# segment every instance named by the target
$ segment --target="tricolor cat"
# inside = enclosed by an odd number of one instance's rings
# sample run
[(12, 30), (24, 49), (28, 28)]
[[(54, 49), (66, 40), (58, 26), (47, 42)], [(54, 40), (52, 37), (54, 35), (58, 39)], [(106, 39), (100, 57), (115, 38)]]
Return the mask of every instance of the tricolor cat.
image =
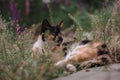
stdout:
[[(51, 26), (46, 18), (45, 20), (43, 20), (41, 28), (38, 33), (37, 31), (36, 31), (38, 35), (37, 41), (35, 42), (32, 49), (33, 51), (33, 56), (36, 56), (44, 54), (45, 50), (44, 48), (45, 44), (46, 41), (47, 43), (47, 40), (52, 40), (58, 44), (56, 45), (60, 45), (61, 44), (63, 40), (61, 32), (61, 29), (63, 22), (62, 20), (58, 25), (54, 26)], [(51, 32), (47, 35), (49, 36), (45, 36), (45, 32), (47, 31)]]
[[(64, 59), (59, 61), (56, 63), (55, 62), (55, 66), (59, 67), (63, 66), (67, 66), (71, 64), (74, 64), (74, 62), (78, 62), (81, 63), (81, 62), (93, 59), (99, 56), (99, 55), (108, 54), (107, 46), (100, 41), (93, 42), (89, 40), (83, 40), (81, 43), (71, 50), (70, 49)], [(76, 67), (74, 66), (70, 66), (75, 70), (78, 70), (74, 68)]]

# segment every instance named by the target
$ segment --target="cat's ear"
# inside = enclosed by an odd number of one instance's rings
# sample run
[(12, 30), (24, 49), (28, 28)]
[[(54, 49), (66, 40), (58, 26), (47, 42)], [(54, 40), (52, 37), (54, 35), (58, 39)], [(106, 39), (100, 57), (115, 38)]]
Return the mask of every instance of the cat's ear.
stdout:
[(57, 25), (61, 28), (62, 28), (63, 24), (63, 20)]
[(51, 26), (47, 19), (44, 19), (42, 22), (42, 27), (47, 28), (49, 29)]

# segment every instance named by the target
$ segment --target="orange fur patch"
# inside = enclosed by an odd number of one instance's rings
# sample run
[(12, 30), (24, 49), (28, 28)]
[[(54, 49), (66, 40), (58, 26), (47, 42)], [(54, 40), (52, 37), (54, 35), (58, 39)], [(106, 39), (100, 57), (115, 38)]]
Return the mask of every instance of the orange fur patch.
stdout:
[(75, 62), (81, 62), (93, 59), (98, 56), (99, 46), (100, 48), (103, 44), (104, 43), (97, 41), (99, 42), (91, 42), (84, 45), (75, 46), (77, 47), (75, 48), (66, 55), (65, 59), (62, 60), (57, 62), (55, 65), (60, 66), (58, 65), (66, 64), (72, 61)]

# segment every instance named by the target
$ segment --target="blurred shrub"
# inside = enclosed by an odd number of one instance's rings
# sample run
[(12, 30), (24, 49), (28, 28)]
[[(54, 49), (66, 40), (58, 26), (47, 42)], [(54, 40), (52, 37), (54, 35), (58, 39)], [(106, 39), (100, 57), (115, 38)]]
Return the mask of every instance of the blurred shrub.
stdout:
[[(26, 15), (25, 10), (25, 0), (14, 0), (20, 15), (20, 19), (19, 23), (23, 25), (23, 26), (27, 26), (28, 28), (31, 24), (35, 24), (40, 22), (44, 19), (46, 18), (50, 20), (51, 22), (50, 18), (51, 20), (50, 16), (51, 16), (54, 23), (51, 24), (57, 24), (59, 21), (64, 20), (65, 24), (64, 27), (69, 27), (72, 23), (73, 25), (73, 22), (70, 18), (69, 20), (68, 13), (74, 14), (78, 13), (82, 13), (80, 12), (84, 11), (88, 12), (93, 13), (97, 10), (98, 11), (104, 7), (107, 7), (109, 3), (110, 4), (113, 4), (111, 3), (115, 0), (51, 0), (48, 7), (44, 2), (43, 4), (42, 0), (29, 0), (30, 2), (30, 11), (29, 15)], [(9, 10), (9, 4), (10, 0), (1, 0), (0, 2), (0, 6), (1, 12), (3, 16), (4, 19), (9, 20), (11, 16), (11, 14)], [(77, 16), (81, 18), (80, 20), (82, 24), (82, 25), (87, 24), (86, 26), (91, 26), (87, 23), (89, 23), (89, 20), (84, 20), (87, 18), (86, 14), (83, 13), (83, 15)]]

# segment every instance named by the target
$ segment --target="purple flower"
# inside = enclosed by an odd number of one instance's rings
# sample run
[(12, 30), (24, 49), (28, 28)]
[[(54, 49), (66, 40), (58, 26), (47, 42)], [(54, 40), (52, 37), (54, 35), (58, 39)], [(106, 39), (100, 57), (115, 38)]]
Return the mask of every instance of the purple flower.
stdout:
[(9, 6), (10, 10), (12, 14), (12, 19), (16, 22), (18, 22), (19, 18), (19, 15), (17, 9), (13, 0), (11, 0)]
[(81, 12), (83, 9), (83, 7), (82, 0), (79, 0), (78, 8)]
[(30, 1), (28, 0), (26, 0), (25, 7), (26, 5), (26, 15), (29, 15), (30, 9)]
[(68, 6), (71, 4), (71, 0), (65, 0), (65, 5)]
[(19, 36), (24, 30), (24, 28), (20, 26), (18, 25), (20, 24), (14, 23), (13, 25), (13, 29)]
[(57, 4), (60, 4), (62, 0), (55, 0), (56, 5)]
[(47, 11), (48, 11), (48, 4), (43, 4), (43, 9)]
[(13, 26), (13, 30), (19, 34), (20, 35), (24, 30), (24, 28), (19, 26), (18, 24), (19, 18), (19, 14), (15, 5), (14, 0), (11, 0), (9, 6), (12, 16), (13, 22), (14, 23)]
[(22, 27), (18, 27), (17, 30), (18, 35), (20, 35), (24, 30), (24, 28)]

